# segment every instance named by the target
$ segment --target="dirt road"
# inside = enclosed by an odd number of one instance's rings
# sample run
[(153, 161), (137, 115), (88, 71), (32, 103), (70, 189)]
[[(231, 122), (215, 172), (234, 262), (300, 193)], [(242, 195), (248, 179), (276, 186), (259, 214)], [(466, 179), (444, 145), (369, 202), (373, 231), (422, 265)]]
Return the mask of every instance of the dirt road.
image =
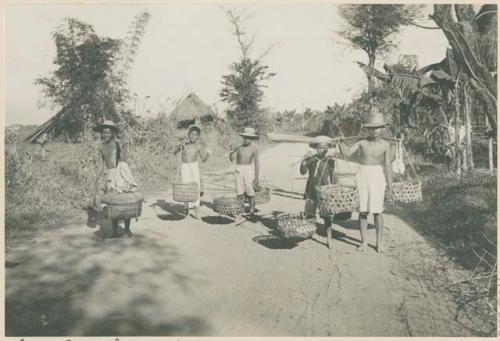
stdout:
[[(333, 249), (329, 252), (324, 235), (296, 243), (282, 241), (269, 236), (274, 224), (272, 213), (278, 211), (300, 211), (304, 205), (300, 197), (304, 184), (297, 172), (297, 159), (309, 148), (304, 143), (281, 143), (261, 154), (262, 174), (273, 193), (271, 203), (260, 206), (260, 222), (235, 226), (231, 220), (219, 216), (210, 208), (212, 195), (219, 195), (233, 184), (230, 171), (206, 175), (206, 198), (201, 221), (179, 215), (180, 206), (172, 201), (168, 187), (156, 194), (147, 194), (142, 218), (131, 226), (135, 237), (102, 241), (96, 232), (84, 225), (70, 226), (42, 235), (31, 243), (17, 246), (7, 253), (6, 286), (6, 333), (10, 336), (51, 335), (87, 335), (118, 336), (123, 335), (286, 336), (468, 336), (468, 330), (453, 320), (454, 306), (446, 295), (404, 272), (419, 257), (409, 257), (411, 250), (418, 250), (418, 256), (437, 260), (441, 254), (413, 229), (403, 209), (388, 209), (386, 216), (386, 253), (378, 256), (372, 247), (365, 255), (354, 251), (360, 240), (355, 219), (337, 224)], [(370, 229), (371, 245), (375, 239), (375, 231)]]

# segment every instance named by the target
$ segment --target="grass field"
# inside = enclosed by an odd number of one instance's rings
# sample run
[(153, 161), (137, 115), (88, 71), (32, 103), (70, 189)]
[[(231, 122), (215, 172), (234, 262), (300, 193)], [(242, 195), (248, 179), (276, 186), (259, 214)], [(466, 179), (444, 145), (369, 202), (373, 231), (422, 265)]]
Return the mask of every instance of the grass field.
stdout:
[[(6, 207), (5, 223), (7, 243), (12, 242), (19, 238), (29, 237), (41, 229), (51, 229), (73, 221), (82, 222), (86, 220), (84, 208), (94, 193), (94, 184), (97, 171), (97, 148), (99, 141), (90, 133), (79, 143), (51, 142), (46, 147), (46, 161), (41, 161), (41, 149), (39, 145), (20, 142), (20, 138), (7, 138), (5, 151)], [(123, 139), (131, 169), (142, 190), (146, 192), (153, 190), (166, 190), (176, 179), (179, 159), (171, 153), (181, 137), (185, 136), (186, 130), (177, 130), (169, 122), (152, 122), (138, 132), (137, 136), (131, 134)], [(201, 140), (212, 148), (214, 154), (203, 167), (204, 172), (230, 166), (226, 155), (229, 149), (241, 143), (239, 136), (221, 122), (216, 122), (205, 127)]]

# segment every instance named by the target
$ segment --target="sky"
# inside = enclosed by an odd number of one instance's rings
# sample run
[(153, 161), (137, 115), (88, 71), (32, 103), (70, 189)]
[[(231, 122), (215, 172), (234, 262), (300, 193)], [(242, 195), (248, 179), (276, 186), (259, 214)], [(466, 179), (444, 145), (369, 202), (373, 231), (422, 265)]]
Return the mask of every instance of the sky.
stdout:
[[(41, 108), (37, 105), (44, 99), (40, 87), (33, 84), (36, 78), (49, 75), (54, 68), (55, 47), (51, 34), (65, 17), (75, 17), (93, 26), (98, 35), (113, 38), (124, 38), (134, 15), (147, 8), (151, 17), (128, 80), (130, 92), (137, 94), (136, 111), (148, 117), (147, 109), (152, 112), (171, 107), (173, 101), (194, 92), (207, 104), (212, 105), (221, 113), (225, 107), (219, 97), (222, 75), (228, 74), (230, 65), (240, 56), (238, 46), (230, 31), (230, 26), (220, 5), (204, 4), (171, 4), (140, 6), (126, 5), (16, 5), (6, 5), (5, 74), (6, 124), (41, 124), (56, 113), (48, 107)], [(276, 110), (313, 108), (319, 111), (334, 103), (347, 103), (366, 86), (366, 77), (354, 61), (366, 62), (367, 58), (362, 51), (349, 48), (334, 32), (342, 26), (335, 4), (295, 4), (243, 6), (254, 14), (247, 24), (247, 32), (256, 32), (256, 44), (253, 54), (258, 55), (270, 44), (277, 43), (277, 47), (263, 61), (276, 76), (268, 81), (263, 106)], [(384, 62), (396, 62), (401, 54), (416, 54), (420, 66), (440, 61), (444, 56), (447, 43), (441, 31), (409, 27), (400, 32), (398, 47), (383, 60), (378, 61), (377, 67), (381, 68)], [(433, 26), (431, 21), (422, 21), (427, 25)], [(430, 7), (425, 10), (430, 14)]]

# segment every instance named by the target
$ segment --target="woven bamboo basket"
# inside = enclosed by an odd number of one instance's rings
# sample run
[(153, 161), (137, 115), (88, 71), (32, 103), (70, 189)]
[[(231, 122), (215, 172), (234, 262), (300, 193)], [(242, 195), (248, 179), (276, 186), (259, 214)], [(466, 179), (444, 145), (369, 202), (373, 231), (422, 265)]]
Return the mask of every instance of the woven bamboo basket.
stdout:
[(220, 214), (234, 216), (244, 212), (243, 199), (235, 197), (219, 197), (213, 199), (214, 211)]
[(200, 196), (198, 184), (197, 182), (192, 182), (188, 183), (173, 183), (173, 199), (178, 202), (194, 202), (199, 199), (199, 194)]
[(392, 184), (393, 192), (393, 198), (394, 202), (401, 203), (408, 203), (422, 201), (422, 187), (420, 181), (415, 181), (413, 182), (395, 182)]
[(359, 197), (357, 188), (346, 187), (335, 185), (326, 185), (317, 187), (318, 207), (320, 215), (331, 215), (341, 213), (357, 211), (359, 207)]
[(141, 215), (142, 211), (142, 206), (143, 200), (134, 203), (124, 204), (105, 205), (103, 209), (103, 217), (110, 220), (125, 219), (137, 218)]
[(316, 224), (315, 217), (308, 217), (302, 212), (300, 213), (283, 213), (278, 215), (277, 218), (278, 223), (277, 226), (278, 231), (283, 237), (288, 238), (307, 238), (311, 237), (316, 230)]
[(271, 199), (271, 197), (270, 188), (266, 187), (267, 188), (262, 188), (262, 187), (255, 191), (255, 200), (256, 204), (264, 204), (268, 203)]

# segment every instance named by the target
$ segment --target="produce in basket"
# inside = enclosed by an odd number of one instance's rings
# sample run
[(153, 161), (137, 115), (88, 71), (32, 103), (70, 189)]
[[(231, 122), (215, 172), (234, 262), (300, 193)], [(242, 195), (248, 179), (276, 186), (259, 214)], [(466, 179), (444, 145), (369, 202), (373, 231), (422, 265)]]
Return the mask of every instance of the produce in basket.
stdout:
[(200, 194), (199, 191), (199, 186), (197, 182), (192, 182), (188, 183), (173, 183), (173, 199), (178, 202), (194, 202), (199, 199)]
[(317, 187), (318, 204), (318, 208), (320, 215), (332, 215), (340, 213), (357, 211), (359, 207), (359, 200), (358, 191), (356, 188), (346, 187), (335, 185), (326, 185)]
[(270, 190), (268, 187), (259, 187), (255, 189), (255, 200), (256, 204), (264, 204), (268, 203), (271, 199), (271, 195)]
[(307, 238), (312, 236), (316, 230), (316, 221), (315, 217), (311, 217), (307, 216), (302, 212), (298, 213), (283, 213), (278, 215), (277, 218), (278, 223), (277, 226), (278, 231), (283, 237), (288, 238), (298, 237), (299, 238)]
[(213, 202), (214, 206), (214, 211), (220, 214), (232, 216), (235, 216), (239, 214), (244, 212), (244, 205), (243, 207), (244, 199), (237, 197), (217, 197), (219, 198), (214, 198)]
[(397, 203), (406, 203), (417, 202), (422, 200), (422, 190), (420, 181), (416, 181), (414, 182), (395, 182), (392, 184), (393, 192), (393, 201)]
[(113, 220), (122, 219), (138, 218), (142, 212), (142, 204), (144, 200), (144, 196), (138, 192), (133, 192), (131, 193), (111, 193), (105, 194), (102, 198), (102, 202), (106, 204), (103, 209), (102, 217)]

